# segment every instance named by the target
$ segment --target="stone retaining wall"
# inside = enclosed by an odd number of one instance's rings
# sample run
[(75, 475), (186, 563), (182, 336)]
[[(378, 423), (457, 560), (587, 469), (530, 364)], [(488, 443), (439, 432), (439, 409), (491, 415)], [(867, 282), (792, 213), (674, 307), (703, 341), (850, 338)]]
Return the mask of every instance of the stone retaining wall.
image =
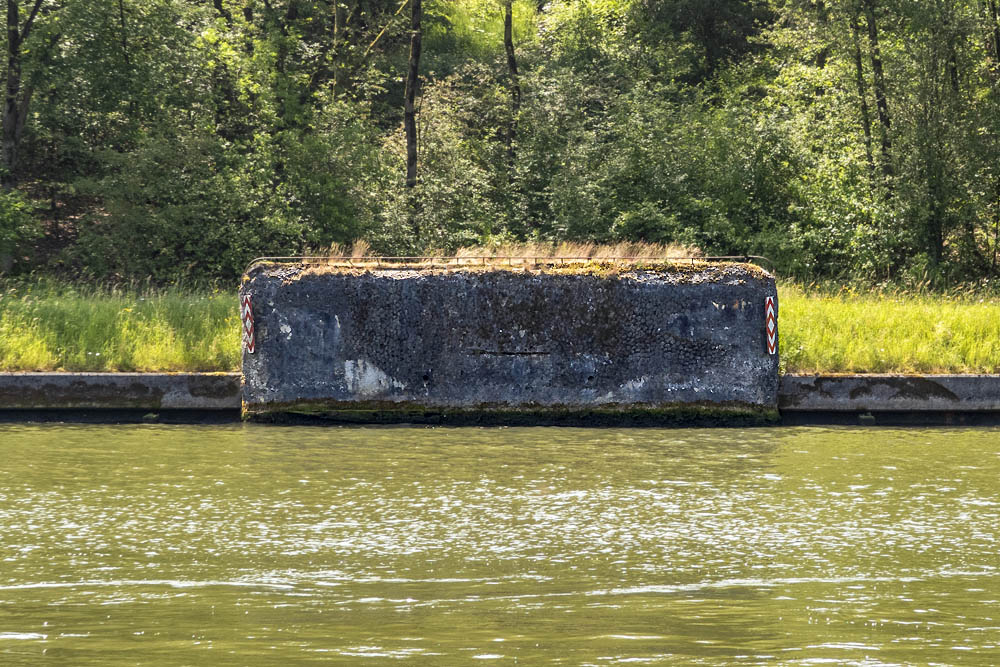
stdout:
[[(131, 410), (216, 412), (238, 418), (241, 401), (239, 373), (112, 373), (0, 372), (0, 421), (32, 420), (43, 413), (73, 420), (75, 415), (85, 415), (100, 422), (102, 414)], [(956, 414), (1000, 415), (1000, 375), (786, 375), (779, 378), (778, 401), (782, 418), (789, 423), (801, 423), (798, 415), (808, 415), (807, 423), (857, 423), (841, 419), (839, 415), (893, 414), (897, 423), (953, 423)]]

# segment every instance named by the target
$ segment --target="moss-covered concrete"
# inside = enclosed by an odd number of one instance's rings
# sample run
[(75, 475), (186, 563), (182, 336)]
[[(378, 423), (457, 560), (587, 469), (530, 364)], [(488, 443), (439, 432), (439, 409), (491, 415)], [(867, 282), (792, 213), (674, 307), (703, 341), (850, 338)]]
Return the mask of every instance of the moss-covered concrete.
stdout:
[(533, 425), (639, 426), (654, 425), (713, 426), (718, 425), (766, 425), (779, 423), (780, 416), (777, 410), (750, 407), (742, 403), (722, 404), (646, 404), (600, 405), (589, 408), (577, 406), (548, 406), (526, 405), (513, 408), (505, 404), (488, 404), (451, 409), (434, 408), (415, 403), (403, 403), (352, 401), (303, 401), (284, 404), (271, 404), (264, 410), (245, 410), (244, 419), (251, 421), (269, 423), (372, 423), (393, 424), (404, 423), (454, 425)]

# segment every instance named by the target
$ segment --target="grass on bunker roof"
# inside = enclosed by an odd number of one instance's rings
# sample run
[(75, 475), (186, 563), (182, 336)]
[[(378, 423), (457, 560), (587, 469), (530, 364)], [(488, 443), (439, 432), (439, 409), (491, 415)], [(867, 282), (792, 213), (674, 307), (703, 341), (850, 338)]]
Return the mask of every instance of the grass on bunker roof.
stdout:
[(371, 254), (367, 245), (362, 242), (349, 246), (332, 245), (329, 249), (300, 258), (264, 258), (253, 263), (242, 280), (246, 281), (261, 273), (279, 275), (288, 283), (310, 276), (335, 273), (353, 275), (371, 271), (404, 270), (431, 274), (454, 273), (475, 273), (504, 271), (612, 277), (631, 271), (665, 272), (682, 281), (699, 276), (699, 280), (722, 280), (729, 274), (721, 269), (732, 267), (758, 277), (770, 277), (766, 270), (755, 264), (745, 262), (745, 257), (721, 258), (705, 257), (699, 249), (673, 244), (632, 243), (625, 242), (611, 245), (565, 242), (557, 244), (527, 243), (460, 248), (456, 253), (433, 252), (411, 257), (385, 257)]
[[(699, 249), (685, 245), (638, 242), (623, 242), (615, 244), (598, 244), (587, 242), (538, 243), (506, 243), (463, 247), (452, 253), (441, 251), (430, 251), (415, 260), (437, 264), (460, 265), (481, 263), (507, 265), (510, 260), (539, 261), (565, 259), (605, 262), (624, 260), (645, 260), (649, 261), (688, 260), (703, 257), (704, 253)], [(350, 245), (334, 244), (317, 255), (333, 258), (349, 258), (357, 262), (374, 261), (377, 257), (363, 240)]]

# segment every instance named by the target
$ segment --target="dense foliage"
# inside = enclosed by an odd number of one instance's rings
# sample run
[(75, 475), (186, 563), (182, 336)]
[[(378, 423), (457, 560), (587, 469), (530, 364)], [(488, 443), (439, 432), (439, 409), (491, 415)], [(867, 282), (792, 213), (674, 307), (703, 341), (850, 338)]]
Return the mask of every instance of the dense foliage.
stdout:
[(364, 238), (380, 254), (407, 254), (513, 241), (640, 241), (696, 245), (709, 254), (751, 253), (770, 256), (784, 275), (941, 283), (986, 279), (996, 275), (1000, 230), (1000, 26), (997, 0), (517, 0), (511, 3), (513, 54), (505, 52), (503, 0), (424, 0), (417, 117), (418, 161), (416, 187), (407, 187), (402, 101), (411, 37), (407, 0), (12, 0), (8, 4), (7, 61), (0, 208), (0, 269), (119, 279), (234, 278), (253, 255), (298, 253)]

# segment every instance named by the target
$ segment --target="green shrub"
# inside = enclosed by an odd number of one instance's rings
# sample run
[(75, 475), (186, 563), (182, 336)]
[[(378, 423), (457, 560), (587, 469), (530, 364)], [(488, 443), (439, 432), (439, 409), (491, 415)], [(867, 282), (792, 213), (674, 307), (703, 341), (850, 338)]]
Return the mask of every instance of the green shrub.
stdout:
[(115, 280), (154, 277), (160, 282), (191, 277), (235, 280), (250, 259), (261, 254), (286, 254), (300, 251), (303, 239), (303, 224), (285, 183), (274, 183), (271, 157), (262, 151), (243, 156), (227, 149), (224, 141), (210, 135), (192, 134), (146, 138), (135, 151), (105, 156), (111, 168), (101, 179), (81, 184), (81, 189), (102, 199), (104, 208), (92, 214), (82, 223), (72, 257), (94, 275)]
[(23, 194), (16, 190), (0, 190), (0, 273), (9, 270), (13, 255), (26, 243), (42, 235), (40, 222), (32, 215), (32, 207)]

